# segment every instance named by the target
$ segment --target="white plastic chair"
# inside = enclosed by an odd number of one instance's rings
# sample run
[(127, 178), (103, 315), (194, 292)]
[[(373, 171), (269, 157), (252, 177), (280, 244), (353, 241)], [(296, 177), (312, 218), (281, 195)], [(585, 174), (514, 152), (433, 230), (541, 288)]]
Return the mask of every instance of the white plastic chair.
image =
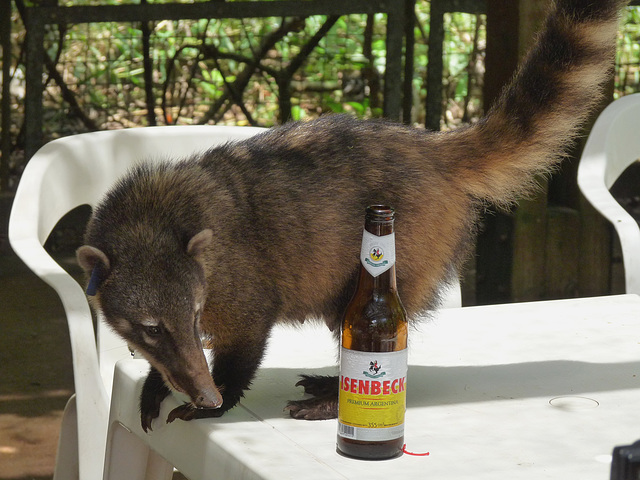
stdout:
[[(81, 134), (52, 141), (40, 149), (28, 163), (17, 190), (9, 221), (9, 240), (15, 252), (33, 272), (55, 289), (61, 299), (67, 317), (73, 360), (75, 391), (64, 411), (54, 476), (58, 480), (90, 480), (102, 478), (114, 366), (117, 360), (130, 356), (127, 346), (100, 321), (95, 333), (89, 307), (83, 288), (56, 263), (43, 248), (43, 244), (58, 221), (73, 208), (86, 204), (94, 206), (119, 177), (132, 165), (143, 159), (178, 159), (229, 140), (248, 138), (264, 129), (249, 127), (179, 126), (173, 127), (155, 127)], [(172, 469), (159, 456), (154, 468), (160, 477), (170, 478)]]
[(609, 190), (626, 168), (640, 158), (640, 94), (633, 94), (619, 99), (610, 104), (600, 115), (590, 133), (578, 167), (578, 186), (587, 199), (615, 228), (621, 242), (625, 275), (626, 293), (640, 294), (640, 229), (635, 219), (614, 199)]

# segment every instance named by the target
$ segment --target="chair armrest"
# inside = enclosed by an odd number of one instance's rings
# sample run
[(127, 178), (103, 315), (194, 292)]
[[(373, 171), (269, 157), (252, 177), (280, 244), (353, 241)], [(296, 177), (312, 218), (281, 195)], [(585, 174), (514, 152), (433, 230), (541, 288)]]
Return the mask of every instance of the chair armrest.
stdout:
[(611, 194), (604, 183), (603, 177), (581, 166), (579, 173), (579, 185), (582, 192), (591, 205), (607, 219), (614, 227), (619, 237), (622, 250), (625, 274), (626, 293), (640, 294), (640, 256), (637, 252), (640, 247), (640, 228), (635, 220), (616, 200)]
[(613, 224), (619, 236), (622, 251), (625, 276), (626, 293), (640, 294), (640, 255), (637, 254), (640, 247), (640, 228), (636, 220), (626, 211), (619, 205), (617, 205), (620, 210), (615, 217), (607, 217)]

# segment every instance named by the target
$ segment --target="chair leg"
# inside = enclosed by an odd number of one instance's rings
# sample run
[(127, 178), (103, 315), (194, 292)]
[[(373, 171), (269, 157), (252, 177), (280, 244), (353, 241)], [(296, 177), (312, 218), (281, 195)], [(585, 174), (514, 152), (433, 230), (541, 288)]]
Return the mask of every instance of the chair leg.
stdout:
[(53, 480), (79, 480), (78, 433), (76, 398), (75, 394), (70, 397), (67, 403), (64, 410), (60, 434), (58, 444)]
[(137, 437), (119, 423), (115, 422), (110, 427), (107, 442), (107, 447), (103, 480), (120, 480), (124, 479), (135, 480), (170, 480), (173, 474), (173, 467), (160, 456), (154, 452)]
[(173, 466), (153, 450), (149, 450), (149, 454), (147, 462), (147, 473), (146, 480), (172, 480), (174, 470)]

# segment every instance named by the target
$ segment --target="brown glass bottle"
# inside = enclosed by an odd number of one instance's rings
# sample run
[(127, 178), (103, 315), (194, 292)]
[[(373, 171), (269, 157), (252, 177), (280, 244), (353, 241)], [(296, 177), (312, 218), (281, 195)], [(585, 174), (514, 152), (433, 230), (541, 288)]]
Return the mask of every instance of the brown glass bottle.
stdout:
[(356, 291), (344, 314), (342, 326), (339, 419), (337, 446), (338, 452), (347, 456), (365, 459), (383, 459), (401, 455), (404, 441), (404, 417), (406, 393), (407, 349), (407, 321), (405, 311), (397, 292), (395, 262), (395, 242), (393, 233), (394, 211), (390, 206), (369, 206), (366, 211), (360, 272)]

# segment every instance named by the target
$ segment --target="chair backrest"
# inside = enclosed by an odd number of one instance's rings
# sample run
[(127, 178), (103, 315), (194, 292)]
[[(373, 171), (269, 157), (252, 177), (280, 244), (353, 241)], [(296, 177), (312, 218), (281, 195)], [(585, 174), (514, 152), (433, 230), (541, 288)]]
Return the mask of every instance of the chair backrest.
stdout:
[(44, 251), (43, 244), (59, 220), (72, 209), (85, 204), (95, 206), (114, 182), (132, 166), (142, 160), (178, 159), (228, 141), (247, 138), (264, 130), (250, 127), (177, 126), (173, 127), (157, 127), (88, 133), (58, 139), (43, 146), (30, 160), (23, 174), (14, 199), (9, 224), (9, 240), (14, 251), (32, 271), (55, 289), (61, 299), (67, 317), (72, 351), (78, 420), (80, 478), (97, 478), (97, 474), (101, 475), (102, 463), (99, 456), (104, 454), (113, 368), (116, 361), (129, 353), (124, 342), (99, 321), (94, 332), (91, 314), (83, 289)]
[(625, 274), (626, 293), (640, 294), (640, 229), (636, 221), (615, 199), (608, 190), (628, 166), (640, 159), (640, 93), (620, 98), (609, 105), (600, 115), (590, 133), (578, 167), (578, 184), (580, 189), (590, 203), (608, 220), (612, 223), (618, 234), (622, 249)]
[[(31, 238), (35, 235), (42, 246), (55, 225), (66, 213), (81, 205), (95, 206), (113, 185), (129, 168), (143, 160), (177, 160), (227, 141), (248, 138), (264, 129), (244, 127), (192, 126), (177, 126), (107, 131), (70, 136), (51, 142), (38, 151), (29, 163), (17, 192), (12, 214), (15, 219), (12, 235), (12, 244), (18, 240), (18, 229)], [(122, 346), (123, 342), (99, 322), (98, 338), (99, 352), (108, 356), (109, 350)], [(110, 385), (113, 363), (100, 358), (106, 386)], [(29, 265), (29, 259), (22, 259)]]

